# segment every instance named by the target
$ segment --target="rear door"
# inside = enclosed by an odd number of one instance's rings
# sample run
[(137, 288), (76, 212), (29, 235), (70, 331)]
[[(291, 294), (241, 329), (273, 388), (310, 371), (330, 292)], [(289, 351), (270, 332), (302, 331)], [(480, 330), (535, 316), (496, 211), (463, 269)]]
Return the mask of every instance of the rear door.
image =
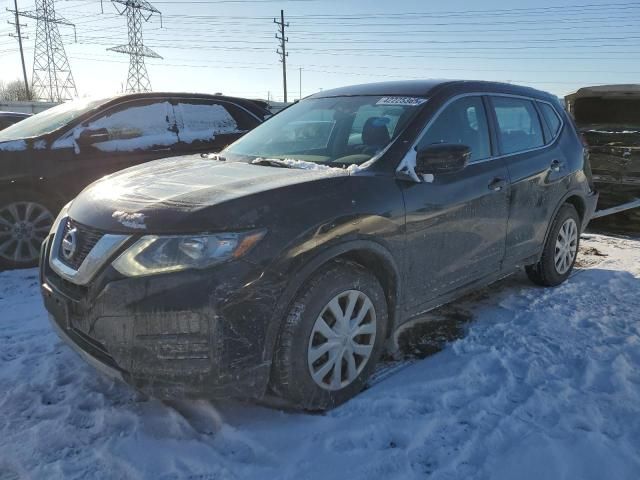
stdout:
[[(560, 118), (548, 127), (543, 121), (534, 101), (527, 98), (493, 95), (490, 97), (500, 153), (505, 160), (511, 181), (511, 193), (506, 244), (506, 258), (508, 262), (515, 262), (538, 253), (543, 244), (549, 219), (558, 203), (568, 189), (562, 181), (571, 173), (567, 159), (557, 140), (563, 126)], [(547, 112), (559, 117), (552, 106), (552, 112)], [(543, 126), (549, 133), (545, 136)], [(551, 105), (543, 102), (547, 106)]]
[(505, 254), (505, 239), (507, 226), (509, 179), (503, 159), (493, 157), (485, 103), (481, 96), (464, 96), (448, 104), (430, 123), (417, 146), (441, 143), (453, 143), (467, 145), (472, 149), (469, 166), (457, 173), (436, 175), (422, 183), (403, 183), (407, 219), (407, 280), (408, 302), (411, 307), (417, 307), (468, 283), (499, 271)]
[(217, 99), (187, 98), (173, 99), (173, 106), (175, 114), (179, 142), (177, 146), (181, 154), (216, 152), (220, 151), (260, 123), (259, 119), (243, 108), (231, 102)]

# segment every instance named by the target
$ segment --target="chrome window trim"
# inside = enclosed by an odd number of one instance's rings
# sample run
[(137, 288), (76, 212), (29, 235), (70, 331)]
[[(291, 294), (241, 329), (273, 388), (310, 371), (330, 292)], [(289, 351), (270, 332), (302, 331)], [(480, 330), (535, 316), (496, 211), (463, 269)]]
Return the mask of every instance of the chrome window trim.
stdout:
[(59, 275), (64, 279), (77, 285), (86, 285), (91, 281), (99, 269), (107, 263), (116, 251), (126, 243), (132, 237), (129, 235), (105, 234), (101, 238), (91, 250), (80, 266), (77, 271), (63, 263), (59, 257), (60, 248), (63, 236), (62, 234), (67, 223), (69, 217), (65, 216), (61, 220), (54, 235), (49, 260), (50, 267)]
[[(416, 152), (416, 148), (422, 138), (433, 123), (451, 103), (461, 98), (470, 97), (505, 97), (516, 98), (533, 102), (535, 107), (535, 102), (545, 103), (551, 106), (560, 119), (561, 124), (557, 131), (556, 135), (548, 142), (541, 146), (525, 150), (499, 155), (493, 155), (487, 158), (470, 163), (470, 165), (480, 164), (513, 156), (540, 150), (547, 148), (555, 142), (559, 137), (564, 128), (565, 124), (564, 119), (558, 113), (555, 107), (551, 102), (523, 95), (503, 93), (485, 92), (469, 92), (456, 95), (447, 100), (436, 112), (419, 133), (409, 149), (397, 167), (396, 172), (401, 175), (409, 178), (419, 183), (424, 182), (415, 172)], [(491, 121), (488, 126), (491, 134)], [(538, 118), (540, 124), (544, 119)], [(486, 112), (487, 115), (491, 112)]]

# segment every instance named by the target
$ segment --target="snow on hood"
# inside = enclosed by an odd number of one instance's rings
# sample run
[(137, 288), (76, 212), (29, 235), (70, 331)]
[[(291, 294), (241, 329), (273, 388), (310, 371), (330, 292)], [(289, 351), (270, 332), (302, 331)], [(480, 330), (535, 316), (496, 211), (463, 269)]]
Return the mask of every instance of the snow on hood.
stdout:
[(584, 131), (589, 133), (610, 134), (636, 134), (640, 133), (640, 130), (614, 130), (608, 129), (610, 130), (598, 129), (589, 129)]
[(350, 173), (354, 173), (363, 169), (364, 167), (359, 165), (353, 164), (345, 168), (341, 167), (334, 167), (329, 165), (308, 161), (293, 159), (279, 159), (263, 158), (259, 157), (252, 161), (253, 164), (260, 164), (266, 161), (277, 164), (280, 164), (287, 167), (306, 170), (323, 171), (346, 171)]
[(116, 219), (120, 223), (124, 226), (129, 228), (136, 229), (146, 229), (145, 221), (145, 215), (141, 213), (129, 213), (121, 211), (116, 211), (112, 214), (112, 218)]
[(14, 141), (0, 142), (0, 151), (23, 151), (27, 149), (27, 143), (23, 140), (12, 140)]

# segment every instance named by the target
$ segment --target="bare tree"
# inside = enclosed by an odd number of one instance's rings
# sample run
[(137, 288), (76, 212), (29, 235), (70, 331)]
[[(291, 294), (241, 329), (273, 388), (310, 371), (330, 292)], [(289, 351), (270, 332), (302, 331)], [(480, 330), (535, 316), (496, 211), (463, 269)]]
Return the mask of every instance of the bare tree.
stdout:
[(7, 83), (0, 81), (0, 100), (9, 101), (28, 101), (29, 99), (28, 93), (26, 90), (23, 82), (19, 80), (15, 80)]

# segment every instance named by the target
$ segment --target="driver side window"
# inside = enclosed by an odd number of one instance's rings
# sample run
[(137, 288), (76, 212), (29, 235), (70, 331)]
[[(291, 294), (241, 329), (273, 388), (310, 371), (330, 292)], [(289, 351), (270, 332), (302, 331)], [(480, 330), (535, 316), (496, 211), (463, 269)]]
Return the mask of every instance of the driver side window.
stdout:
[(165, 147), (173, 145), (178, 140), (175, 132), (171, 130), (170, 122), (172, 105), (166, 101), (156, 101), (152, 103), (127, 103), (118, 106), (97, 118), (92, 119), (80, 130), (79, 135), (96, 135), (97, 141), (91, 143), (92, 147), (103, 152), (120, 152), (148, 150), (155, 147)]
[(429, 145), (443, 143), (465, 145), (471, 149), (470, 162), (486, 159), (491, 156), (490, 138), (485, 109), (481, 97), (463, 97), (450, 104), (441, 112), (430, 126), (418, 145), (419, 149)]

